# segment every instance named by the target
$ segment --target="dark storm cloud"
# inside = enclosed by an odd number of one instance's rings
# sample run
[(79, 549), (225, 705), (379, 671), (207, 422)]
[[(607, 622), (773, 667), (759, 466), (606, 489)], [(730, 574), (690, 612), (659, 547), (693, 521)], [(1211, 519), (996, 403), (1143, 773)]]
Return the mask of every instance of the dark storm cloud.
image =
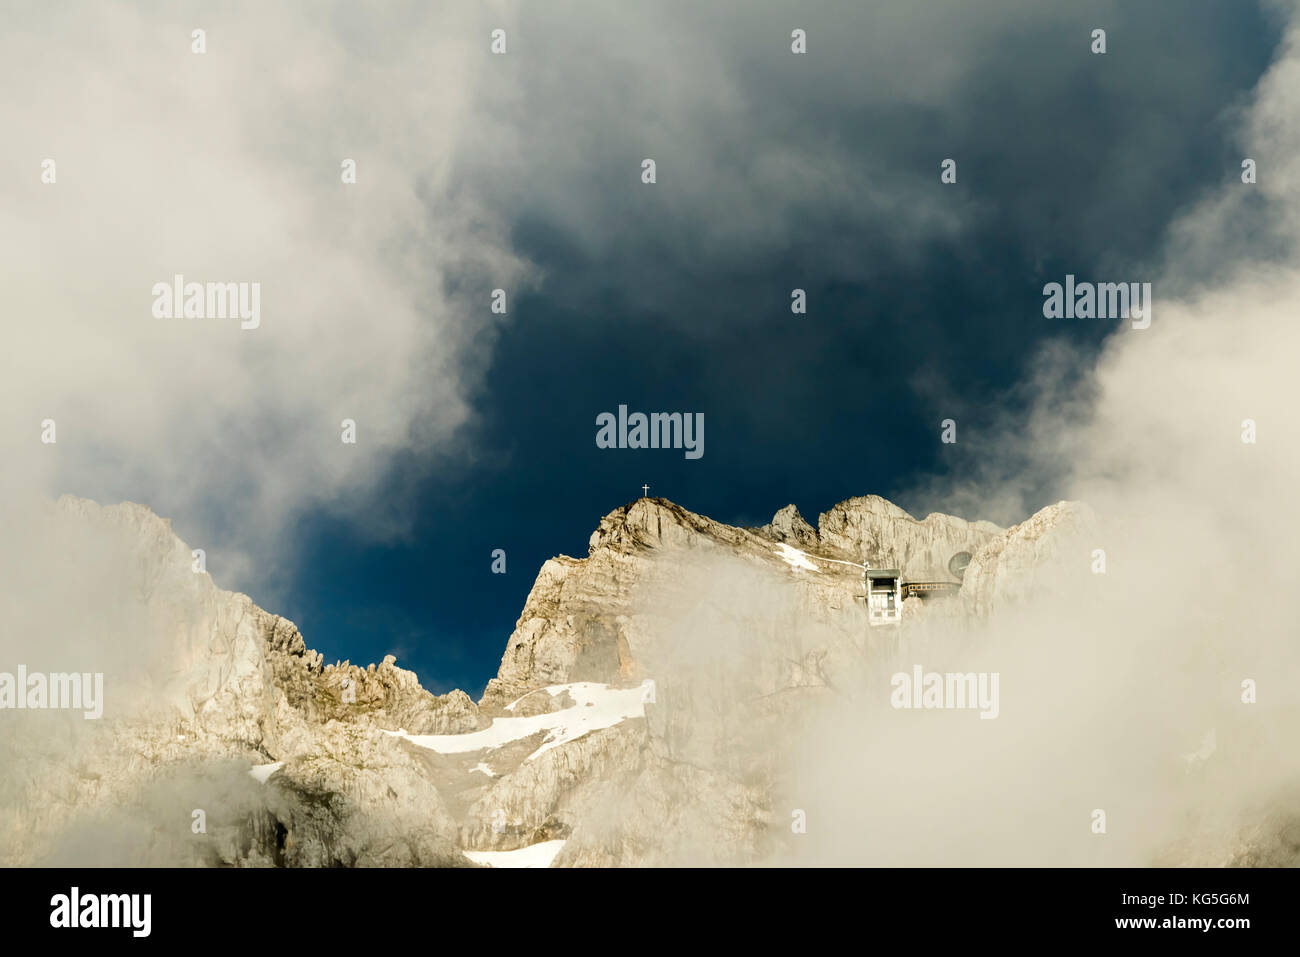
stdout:
[[(520, 408), (514, 397), (553, 376), (564, 392), (547, 392), (547, 418), (528, 434), (561, 446), (584, 419), (621, 401), (707, 410), (713, 431), (709, 456), (724, 457), (738, 475), (709, 477), (708, 486), (733, 491), (757, 471), (773, 478), (774, 500), (802, 494), (821, 507), (836, 495), (896, 489), (911, 470), (958, 467), (995, 417), (1005, 420), (1027, 362), (1051, 336), (1082, 344), (1084, 358), (1112, 329), (1107, 323), (1065, 325), (1042, 317), (1042, 286), (1069, 273), (1101, 279), (1151, 278), (1167, 224), (1176, 213), (1236, 174), (1240, 158), (1230, 138), (1234, 110), (1268, 62), (1276, 35), (1260, 12), (1238, 3), (1206, 3), (1185, 14), (1170, 4), (910, 3), (874, 4), (625, 5), (609, 10), (571, 3), (525, 8), (511, 28), (511, 52), (485, 78), (476, 116), (489, 134), (458, 168), (457, 180), (485, 195), (513, 226), (514, 245), (543, 275), (498, 349), (489, 408), (512, 446), (522, 440), (504, 424), (540, 414)], [(963, 439), (954, 449), (938, 447), (939, 421), (957, 418)], [(949, 156), (959, 163), (956, 185), (940, 184), (940, 162)], [(793, 288), (808, 291), (809, 315), (790, 315)], [(656, 159), (658, 184), (640, 183), (640, 161)], [(790, 32), (807, 30), (808, 53), (790, 53)], [(1107, 30), (1107, 54), (1091, 53), (1092, 29)]]
[[(1240, 3), (1070, 5), (1002, 2), (776, 5), (546, 4), (504, 18), (510, 53), (487, 61), (452, 179), (510, 225), (514, 251), (536, 266), (539, 284), (518, 290), (479, 395), (473, 482), (428, 481), (406, 572), (383, 580), (395, 599), (428, 609), (431, 640), (414, 658), (423, 674), (465, 673), (467, 662), (438, 646), (446, 634), (474, 642), (489, 674), (540, 562), (558, 552), (580, 555), (599, 516), (640, 494), (640, 486), (723, 520), (755, 524), (792, 499), (809, 515), (855, 493), (899, 494), (912, 510), (961, 506), (937, 494), (915, 493), (920, 475), (975, 473), (982, 458), (1008, 454), (998, 436), (1018, 427), (1036, 390), (1025, 369), (1051, 336), (1064, 339), (1054, 375), (1073, 382), (1111, 327), (1052, 323), (1041, 316), (1042, 285), (1067, 273), (1136, 279), (1152, 271), (1169, 221), (1238, 170), (1231, 120), (1269, 61), (1278, 33), (1258, 9)], [(621, 403), (645, 410), (692, 410), (706, 414), (707, 451), (703, 459), (594, 448), (595, 416)], [(991, 518), (1008, 522), (1060, 494), (1037, 468)], [(487, 555), (495, 546), (508, 548), (511, 574), (490, 576)], [(958, 420), (960, 443), (940, 445), (940, 419)], [(790, 315), (790, 289), (808, 291), (809, 315)], [(958, 184), (939, 184), (940, 161), (958, 160)], [(807, 30), (809, 53), (790, 53), (790, 30)], [(1089, 52), (1092, 28), (1107, 29), (1108, 53)], [(640, 162), (656, 159), (658, 184), (640, 183)], [(366, 558), (345, 561), (363, 581)]]
[[(1226, 120), (1269, 62), (1277, 30), (1251, 3), (986, 3), (619, 3), (276, 5), (86, 7), (71, 14), (20, 4), (1, 48), (17, 100), (10, 119), (7, 307), (13, 369), (1, 387), (12, 448), (6, 482), (150, 504), (210, 554), (221, 584), (248, 588), (263, 606), (291, 614), (327, 656), (369, 661), (396, 649), (434, 685), (490, 673), (540, 562), (560, 550), (579, 554), (598, 519), (642, 486), (722, 519), (757, 521), (793, 498), (809, 515), (850, 494), (894, 492), (981, 454), (980, 434), (1013, 418), (1026, 363), (1047, 336), (1099, 346), (1106, 327), (1054, 324), (1041, 316), (1041, 285), (1068, 272), (1142, 278), (1173, 215), (1234, 174), (1239, 161)], [(263, 281), (279, 316), (238, 340), (213, 327), (159, 326), (139, 310), (151, 283), (195, 263), (219, 277)], [(702, 460), (595, 449), (595, 415), (618, 406), (704, 413), (707, 442)], [(34, 442), (33, 421), (60, 416), (58, 458)], [(351, 193), (337, 182), (340, 158), (356, 155), (362, 178)], [(345, 414), (361, 423), (360, 455), (336, 441)], [(485, 313), (486, 292), (501, 285), (511, 294), (506, 318)], [(957, 418), (962, 442), (940, 447), (939, 419)], [(58, 158), (59, 185), (38, 184), (39, 161)], [(491, 576), (488, 553), (507, 548), (511, 574)], [(189, 30), (209, 30), (209, 53), (189, 53)], [(790, 315), (790, 289), (807, 290), (809, 315)], [(509, 53), (489, 54), (489, 30), (507, 29)], [(1232, 210), (1223, 223), (1252, 243), (1252, 227)], [(1089, 53), (1092, 28), (1108, 30), (1108, 54)], [(957, 159), (958, 184), (940, 185), (939, 163)], [(658, 184), (638, 180), (645, 157), (658, 161)], [(792, 29), (807, 30), (808, 53), (790, 53)]]
[[(463, 180), (483, 190), (532, 238), (588, 268), (584, 283), (566, 275), (565, 298), (583, 294), (585, 283), (616, 290), (634, 309), (696, 306), (699, 281), (767, 274), (776, 259), (782, 274), (829, 282), (880, 282), (896, 270), (923, 270), (937, 243), (966, 263), (980, 264), (979, 244), (993, 233), (1006, 244), (998, 253), (1040, 271), (1054, 258), (1087, 266), (1104, 255), (1125, 264), (1143, 259), (1172, 209), (1227, 172), (1221, 116), (1256, 78), (1269, 58), (1259, 15), (1239, 3), (1206, 3), (1175, 23), (1172, 4), (898, 3), (878, 4), (623, 5), (606, 10), (579, 3), (523, 8), (502, 67), (486, 72), (478, 113), (491, 149), (486, 168), (462, 169)], [(709, 302), (710, 322), (744, 321), (751, 303), (736, 297)], [(949, 156), (959, 163), (959, 184), (941, 189), (938, 164)], [(640, 161), (657, 159), (659, 183), (651, 189), (639, 183)], [(1107, 29), (1108, 53), (1090, 53), (1090, 30)], [(790, 31), (807, 30), (808, 53), (790, 53)]]

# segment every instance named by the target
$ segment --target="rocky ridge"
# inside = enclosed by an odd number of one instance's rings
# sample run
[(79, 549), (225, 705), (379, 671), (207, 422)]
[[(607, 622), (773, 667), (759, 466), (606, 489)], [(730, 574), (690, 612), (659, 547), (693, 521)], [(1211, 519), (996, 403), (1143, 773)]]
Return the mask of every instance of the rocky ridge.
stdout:
[[(156, 819), (173, 818), (179, 833), (136, 842), (131, 862), (249, 866), (460, 865), (554, 842), (556, 866), (760, 862), (779, 852), (784, 781), (778, 753), (826, 698), (874, 654), (860, 607), (862, 563), (901, 568), (907, 578), (947, 580), (947, 559), (960, 550), (974, 555), (953, 610), (981, 619), (1015, 603), (1092, 518), (1076, 503), (1057, 503), (1011, 529), (933, 513), (920, 521), (878, 496), (849, 499), (821, 514), (815, 529), (790, 504), (759, 529), (727, 526), (662, 499), (643, 498), (606, 514), (591, 537), (586, 558), (559, 556), (542, 565), (498, 668), (477, 704), (461, 691), (433, 696), (390, 655), (377, 665), (325, 664), (294, 625), (193, 571), (191, 552), (163, 520), (137, 504), (106, 507), (65, 496), (50, 516), (62, 529), (96, 528), (125, 550), (123, 593), (133, 596), (132, 625), (147, 621), (161, 653), (144, 704), (120, 711), (94, 729), (10, 737), (5, 746), (8, 772), (0, 780), (0, 863), (74, 862), (114, 852), (88, 834), (157, 832)], [(930, 610), (912, 600), (904, 610), (908, 623), (925, 619)], [(206, 808), (206, 830), (191, 830), (191, 810)]]

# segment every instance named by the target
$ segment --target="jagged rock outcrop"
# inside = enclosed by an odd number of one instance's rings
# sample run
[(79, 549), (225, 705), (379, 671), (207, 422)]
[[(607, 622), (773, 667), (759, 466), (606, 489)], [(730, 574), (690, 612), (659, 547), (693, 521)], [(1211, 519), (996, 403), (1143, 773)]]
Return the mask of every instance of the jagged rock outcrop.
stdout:
[(567, 838), (592, 807), (602, 804), (603, 794), (635, 775), (640, 767), (647, 734), (643, 720), (631, 720), (586, 735), (562, 747), (552, 749), (522, 763), (490, 784), (468, 810), (468, 820), (461, 833), (463, 847), (479, 849), (512, 849), (558, 838)]
[(953, 555), (962, 551), (974, 552), (1001, 533), (1002, 529), (987, 521), (970, 522), (950, 515), (932, 513), (919, 521), (898, 506), (878, 496), (848, 498), (819, 516), (818, 537), (825, 554), (866, 562), (875, 567), (899, 567), (905, 577), (917, 580), (951, 580), (947, 564)]
[(873, 565), (898, 566), (910, 577), (951, 580), (946, 566), (953, 553), (976, 550), (1002, 532), (989, 522), (973, 522), (935, 513), (920, 521), (876, 495), (846, 500), (821, 516), (819, 531), (812, 530), (792, 504), (783, 508), (761, 529), (742, 529), (716, 522), (662, 499), (644, 498), (607, 514), (591, 537), (587, 559), (561, 556), (544, 563), (508, 644), (497, 675), (488, 685), (479, 708), (489, 712), (536, 688), (572, 681), (613, 681), (634, 679), (639, 673), (637, 648), (648, 641), (645, 629), (639, 629), (631, 595), (636, 588), (662, 577), (650, 559), (665, 553), (723, 553), (782, 571), (782, 579), (789, 579), (789, 563), (772, 545), (778, 542), (807, 553), (806, 561), (815, 566), (793, 582), (804, 594), (804, 608), (813, 619), (853, 606), (861, 591), (861, 562), (864, 555)]
[(550, 713), (575, 706), (575, 702), (567, 690), (553, 695), (543, 688), (529, 693), (514, 702), (511, 708), (511, 713), (517, 716), (524, 717)]
[(266, 783), (278, 796), (270, 805), (275, 817), (285, 829), (282, 850), (285, 866), (441, 866), (466, 864), (455, 842), (455, 822), (450, 817), (432, 777), (416, 757), (397, 739), (369, 728), (330, 720), (312, 736), (311, 746), (293, 755)]
[(489, 711), (540, 687), (576, 681), (633, 681), (638, 673), (629, 632), (632, 605), (629, 598), (637, 583), (654, 574), (647, 559), (653, 553), (669, 549), (697, 550), (725, 549), (767, 561), (773, 560), (770, 541), (756, 533), (715, 522), (662, 499), (645, 498), (607, 514), (591, 537), (586, 560), (560, 556), (544, 563), (508, 644), (496, 677), (490, 681), (479, 707)]
[(653, 757), (643, 772), (623, 787), (612, 784), (606, 802), (597, 805), (561, 851), (553, 866), (732, 866), (758, 862), (767, 843), (771, 810), (764, 790), (712, 771)]
[[(973, 552), (971, 561), (964, 575), (960, 598), (967, 611), (979, 616), (988, 616), (1024, 600), (1049, 584), (1063, 562), (1070, 562), (1080, 568), (1086, 567), (1089, 557), (1087, 551), (1078, 551), (1077, 541), (1080, 533), (1094, 525), (1095, 517), (1083, 503), (1062, 501), (1042, 509), (1025, 521), (1008, 529)], [(1067, 549), (1077, 549), (1068, 555), (1063, 552)]]
[[(38, 518), (43, 534), (59, 543), (64, 581), (30, 601), (9, 582), (10, 625), (43, 609), (50, 619), (10, 640), (6, 655), (38, 668), (47, 647), (84, 632), (88, 624), (73, 616), (99, 588), (106, 596), (93, 607), (97, 644), (78, 649), (78, 659), (106, 676), (104, 721), (86, 722), (56, 714), (24, 715), (30, 733), (5, 736), (0, 783), (0, 863), (35, 863), (61, 853), (67, 832), (96, 836), (85, 843), (113, 844), (139, 827), (151, 791), (161, 787), (193, 795), (193, 808), (206, 809), (192, 769), (216, 761), (246, 777), (249, 766), (284, 762), (272, 788), (250, 791), (241, 779), (230, 805), (243, 809), (241, 820), (274, 821), (233, 837), (214, 822), (214, 839), (197, 860), (223, 864), (300, 863), (441, 864), (464, 861), (454, 845), (455, 824), (439, 810), (434, 783), (382, 731), (402, 727), (431, 734), (473, 731), (488, 722), (462, 691), (435, 697), (390, 656), (378, 666), (325, 665), (289, 621), (258, 608), (247, 596), (218, 589), (164, 519), (133, 503), (109, 507), (66, 496)], [(187, 809), (170, 840), (144, 842), (158, 856), (135, 863), (192, 863), (202, 839), (192, 834)], [(253, 842), (276, 834), (281, 829), (279, 845)]]
[[(933, 513), (921, 521), (874, 495), (829, 508), (814, 530), (791, 504), (760, 529), (728, 527), (661, 499), (642, 499), (608, 513), (591, 536), (587, 558), (557, 557), (543, 564), (498, 669), (478, 705), (462, 692), (433, 696), (390, 655), (376, 665), (326, 664), (291, 623), (212, 583), (166, 521), (137, 505), (106, 507), (65, 497), (43, 519), (56, 556), (69, 570), (70, 589), (23, 602), (23, 589), (39, 590), (50, 570), (5, 566), (11, 632), (25, 634), (34, 665), (44, 644), (81, 626), (75, 607), (93, 607), (102, 642), (85, 654), (114, 679), (104, 722), (84, 722), (46, 714), (5, 715), (12, 733), (0, 740), (0, 864), (171, 864), (213, 866), (461, 866), (564, 841), (552, 866), (768, 864), (794, 852), (790, 822), (835, 783), (810, 790), (799, 761), (821, 748), (827, 729), (856, 728), (863, 715), (887, 705), (893, 654), (940, 667), (944, 630), (956, 622), (963, 637), (1057, 583), (1059, 571), (1089, 561), (1081, 534), (1095, 522), (1087, 507), (1063, 501), (1008, 529)], [(959, 550), (973, 553), (957, 600), (906, 600), (900, 628), (871, 629), (861, 608), (862, 562), (900, 567), (907, 578), (948, 580), (947, 561)], [(1278, 842), (1295, 830), (1290, 820), (1213, 859), (1241, 863), (1294, 859)], [(822, 756), (836, 782), (843, 757), (832, 749)], [(890, 787), (887, 768), (869, 786)]]
[(819, 543), (818, 533), (804, 519), (795, 505), (791, 504), (779, 510), (774, 516), (772, 522), (759, 529), (762, 534), (778, 542), (786, 542), (801, 549), (816, 548)]
[(337, 720), (360, 721), (379, 729), (392, 730), (404, 729), (416, 734), (443, 734), (468, 733), (486, 726), (491, 720), (479, 713), (476, 705), (463, 691), (455, 690), (439, 697), (422, 689), (415, 673), (397, 667), (395, 656), (389, 655), (377, 666), (372, 664), (365, 668), (346, 663), (322, 666), (314, 681), (299, 689), (305, 696), (295, 698), (293, 703), (306, 711), (310, 719), (316, 721)]
[[(237, 865), (426, 864), (466, 863), (457, 848), (507, 850), (559, 837), (574, 839), (566, 861), (595, 864), (611, 847), (627, 863), (683, 860), (649, 834), (655, 801), (673, 801), (682, 833), (706, 832), (708, 820), (737, 818), (718, 832), (736, 839), (710, 845), (708, 860), (752, 858), (763, 830), (749, 812), (762, 806), (772, 769), (743, 758), (784, 734), (798, 710), (828, 691), (833, 676), (858, 657), (860, 569), (851, 558), (857, 537), (902, 535), (879, 555), (932, 555), (979, 537), (958, 520), (917, 522), (870, 499), (831, 511), (829, 540), (787, 506), (763, 529), (734, 529), (660, 499), (643, 499), (607, 514), (592, 536), (585, 560), (560, 556), (543, 565), (495, 677), (478, 706), (461, 692), (432, 696), (391, 655), (377, 665), (325, 664), (291, 622), (215, 586), (165, 520), (134, 504), (107, 507), (65, 496), (45, 517), (51, 535), (67, 537), (72, 553), (86, 556), (82, 579), (99, 581), (119, 608), (104, 629), (134, 635), (132, 669), (113, 668), (112, 720), (57, 737), (34, 735), (9, 742), (0, 797), (0, 855), (6, 863), (32, 863), (68, 853), (67, 834), (136, 832), (156, 810), (157, 793), (180, 793), (199, 810), (216, 769), (228, 797), (210, 811), (208, 831), (175, 839), (139, 843), (133, 862)], [(564, 722), (579, 707), (567, 692), (542, 689), (586, 681), (631, 688), (653, 673), (659, 697), (646, 706), (646, 720), (627, 720), (547, 749), (543, 733), (467, 755), (441, 754), (414, 743), (431, 736), (470, 735), (499, 719), (551, 715)], [(625, 806), (621, 832), (596, 823), (610, 806)], [(711, 649), (703, 673), (697, 669), (700, 644)]]
[[(646, 675), (654, 677), (658, 702), (647, 705), (645, 747), (636, 768), (602, 776), (600, 811), (563, 822), (531, 808), (510, 818), (524, 822), (530, 841), (573, 828), (556, 864), (667, 864), (755, 860), (765, 852), (765, 830), (754, 816), (780, 785), (776, 754), (798, 729), (798, 715), (832, 692), (837, 677), (861, 668), (865, 627), (860, 608), (862, 556), (931, 572), (958, 551), (976, 549), (1001, 531), (994, 525), (934, 515), (921, 522), (877, 497), (846, 502), (822, 516), (822, 533), (811, 528), (790, 505), (761, 529), (741, 529), (718, 523), (660, 499), (644, 498), (608, 514), (591, 537), (587, 559), (555, 558), (543, 567), (480, 708), (488, 714), (542, 686), (587, 680), (615, 683)], [(662, 840), (663, 807), (654, 800), (678, 805), (671, 817), (684, 837), (682, 844)], [(472, 839), (487, 842), (487, 828), (481, 822)], [(473, 813), (482, 822), (489, 803), (486, 797)]]

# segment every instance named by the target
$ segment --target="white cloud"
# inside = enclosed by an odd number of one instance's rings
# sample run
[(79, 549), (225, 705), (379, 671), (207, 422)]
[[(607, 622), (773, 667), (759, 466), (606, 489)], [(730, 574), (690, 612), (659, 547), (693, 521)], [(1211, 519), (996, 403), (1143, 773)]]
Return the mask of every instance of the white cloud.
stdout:
[[(486, 297), (494, 285), (515, 290), (527, 270), (510, 252), (500, 225), (451, 181), (454, 156), (476, 134), (467, 110), (486, 51), (486, 30), (473, 10), (394, 9), (382, 31), (344, 8), (253, 6), (160, 12), (157, 8), (85, 5), (75, 12), (37, 6), (12, 13), (0, 47), (11, 98), (0, 182), (6, 225), (0, 243), (8, 274), (3, 296), (7, 365), (0, 387), (8, 482), (109, 500), (133, 497), (205, 534), (238, 517), (222, 534), (261, 558), (298, 511), (311, 506), (370, 509), (368, 527), (400, 528), (365, 495), (399, 451), (446, 456), (472, 412), (466, 396), (477, 386), (496, 331)], [(242, 332), (235, 320), (153, 318), (151, 287), (179, 273), (196, 280), (261, 283), (261, 327)], [(39, 443), (41, 419), (57, 420), (57, 446)], [(358, 162), (358, 184), (342, 184), (340, 163), (347, 157)], [(358, 422), (356, 446), (339, 441), (343, 418)], [(207, 30), (207, 53), (191, 53), (190, 30)], [(57, 162), (57, 184), (39, 182), (44, 158)]]

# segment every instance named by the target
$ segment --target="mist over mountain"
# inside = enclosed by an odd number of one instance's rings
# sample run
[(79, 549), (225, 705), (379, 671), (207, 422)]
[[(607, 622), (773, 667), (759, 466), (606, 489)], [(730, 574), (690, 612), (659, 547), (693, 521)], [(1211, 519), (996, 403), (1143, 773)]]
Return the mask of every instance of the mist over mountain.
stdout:
[[(1134, 636), (1152, 624), (1150, 598), (1092, 570), (1091, 546), (1104, 525), (1089, 509), (1064, 501), (1009, 529), (934, 513), (921, 521), (877, 496), (840, 502), (811, 526), (790, 506), (763, 528), (728, 527), (661, 499), (642, 498), (602, 518), (584, 558), (557, 557), (543, 565), (483, 699), (429, 693), (391, 657), (367, 666), (322, 661), (291, 623), (212, 583), (165, 521), (139, 505), (102, 506), (68, 497), (29, 514), (30, 531), (51, 550), (5, 572), (9, 613), (31, 611), (4, 650), (34, 673), (68, 669), (67, 634), (91, 636), (105, 680), (103, 719), (50, 710), (7, 713), (19, 732), (5, 736), (0, 786), (3, 864), (275, 866), (565, 866), (755, 864), (1293, 863), (1294, 798), (1274, 749), (1293, 731), (1294, 712), (1233, 707), (1213, 632)], [(944, 580), (948, 556), (971, 554), (960, 588), (940, 600), (905, 599), (901, 624), (873, 628), (863, 604), (863, 566), (898, 568), (907, 581)], [(994, 702), (932, 700), (898, 703), (898, 676), (997, 674)], [(1096, 806), (1109, 809), (1104, 846), (1089, 829)], [(102, 582), (106, 599), (89, 603), (89, 582)], [(1216, 745), (1196, 756), (1203, 731)]]
[(1050, 5), (889, 2), (787, 6), (394, 3), (383, 18), (352, 5), (13, 6), (0, 57), (16, 91), (0, 156), (7, 344), (0, 403), (0, 865), (249, 867), (1028, 866), (1300, 866), (1300, 655), (1292, 596), (1300, 576), (1296, 367), (1300, 336), (1300, 2)]

